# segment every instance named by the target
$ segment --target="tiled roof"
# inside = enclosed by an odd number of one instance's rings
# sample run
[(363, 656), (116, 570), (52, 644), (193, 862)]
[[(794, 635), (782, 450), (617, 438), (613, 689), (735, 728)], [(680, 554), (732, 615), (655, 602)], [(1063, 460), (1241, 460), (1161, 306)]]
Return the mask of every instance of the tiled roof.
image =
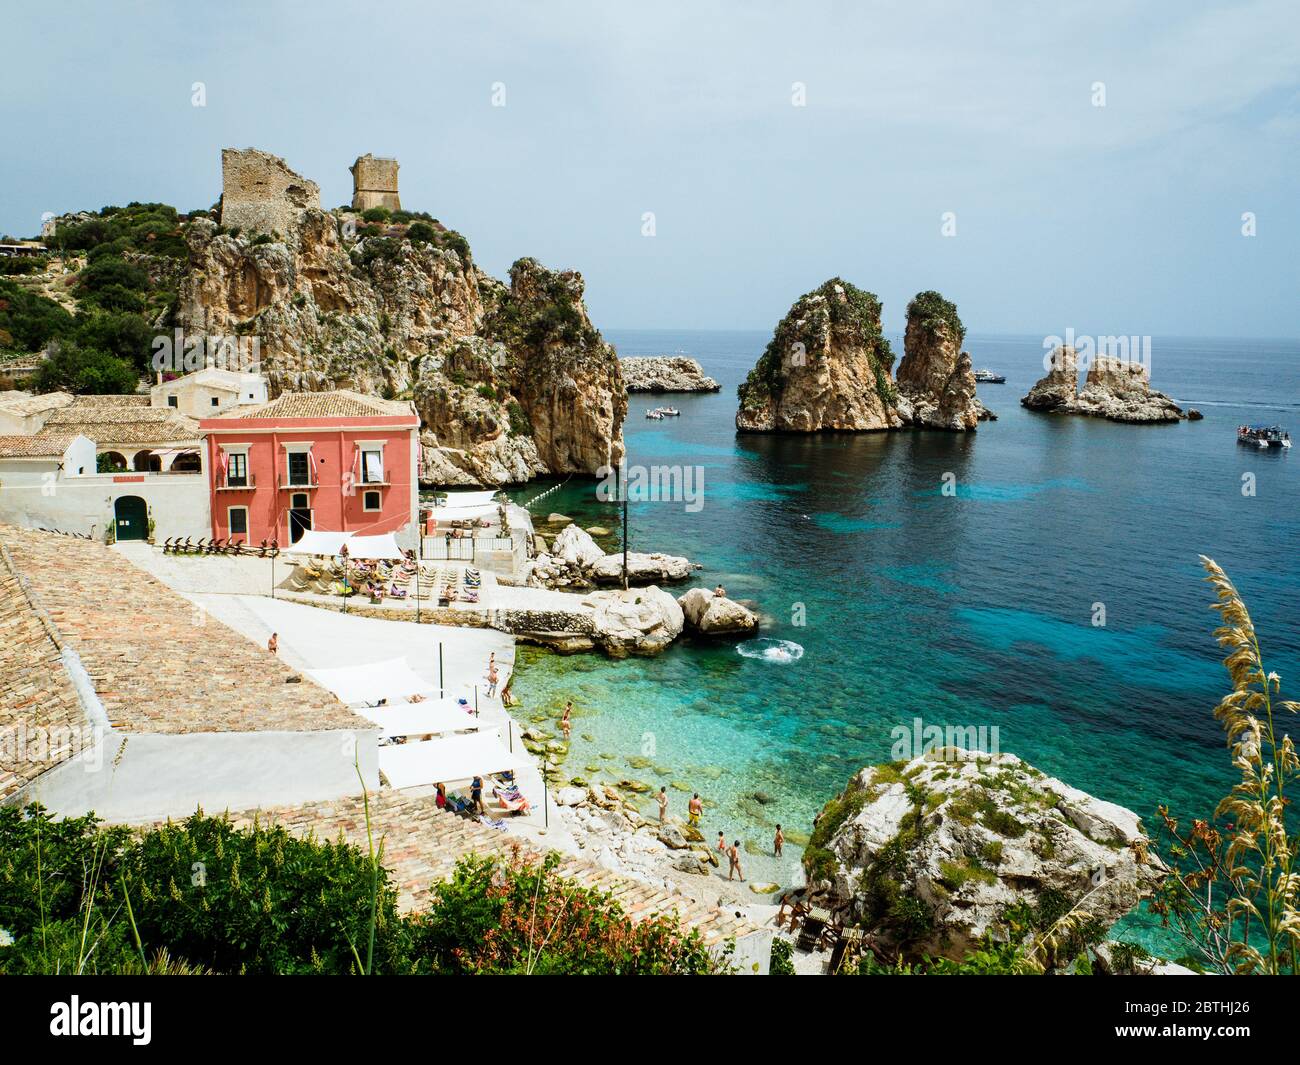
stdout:
[(45, 433), (38, 435), (0, 435), (0, 458), (39, 457), (62, 456), (76, 437), (75, 433)]
[(131, 408), (150, 407), (150, 396), (146, 394), (106, 394), (104, 395), (80, 395), (75, 397), (72, 405), (77, 408)]
[(237, 417), (244, 419), (306, 418), (399, 416), (415, 416), (409, 402), (386, 400), (347, 390), (335, 390), (322, 392), (303, 392), (285, 393), (276, 399), (239, 413)]
[[(529, 840), (438, 809), (433, 797), (413, 797), (384, 788), (369, 794), (369, 816), (377, 847), (383, 838), (383, 862), (399, 892), (399, 907), (408, 912), (428, 906), (430, 885), (448, 877), (459, 859), (468, 854), (508, 856), (517, 846), (525, 859), (541, 858), (541, 853)], [(757, 931), (756, 926), (734, 915), (734, 910), (724, 910), (673, 892), (616, 875), (586, 860), (565, 855), (556, 870), (562, 876), (615, 895), (625, 912), (637, 920), (676, 911), (684, 926), (698, 930), (709, 945)], [(366, 811), (359, 796), (293, 806), (244, 811), (229, 815), (236, 827), (249, 827), (256, 818), (262, 825), (279, 824), (295, 835), (333, 841), (341, 837), (364, 850), (368, 849)]]
[(0, 799), (9, 796), (47, 770), (71, 757), (90, 738), (84, 713), (63, 664), (55, 633), (46, 627), (32, 602), (28, 598), (3, 543), (0, 541)]
[(33, 394), (20, 390), (0, 391), (0, 410), (19, 417), (42, 413), (70, 405), (76, 397), (66, 392), (56, 392), (41, 394)]
[(133, 565), (118, 552), (97, 542), (0, 525), (0, 538), (35, 602), (45, 613), (62, 641), (78, 653), (113, 724), (126, 732), (179, 733), (270, 730), (307, 731), (372, 727), (311, 681), (287, 682), (296, 674), (274, 656), (216, 620), (197, 613), (193, 604)]
[[(52, 412), (46, 420), (41, 433), (82, 433), (100, 445), (118, 443), (154, 443), (197, 440), (200, 435), (198, 422), (169, 408), (154, 408), (135, 405), (83, 404), (80, 400), (90, 397), (79, 397), (78, 403)], [(103, 399), (134, 397), (93, 397)]]

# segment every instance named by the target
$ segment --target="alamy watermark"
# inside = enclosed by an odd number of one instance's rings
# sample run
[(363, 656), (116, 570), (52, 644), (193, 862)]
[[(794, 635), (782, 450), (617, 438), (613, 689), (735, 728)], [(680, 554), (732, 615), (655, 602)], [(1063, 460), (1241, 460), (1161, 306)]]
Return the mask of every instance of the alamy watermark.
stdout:
[(662, 465), (649, 466), (631, 465), (621, 462), (616, 467), (604, 466), (597, 470), (596, 496), (600, 502), (621, 502), (625, 499), (631, 502), (664, 502), (683, 503), (685, 512), (696, 513), (703, 509), (704, 466)]
[(1151, 368), (1152, 337), (1148, 335), (1107, 335), (1095, 336), (1076, 333), (1073, 327), (1068, 327), (1064, 336), (1054, 335), (1046, 336), (1043, 341), (1044, 356), (1043, 367), (1046, 371), (1056, 370), (1054, 352), (1063, 347), (1074, 349), (1079, 367), (1086, 370), (1096, 361), (1104, 361), (1110, 364), (1140, 366), (1149, 376)]
[(908, 761), (937, 751), (943, 761), (963, 761), (1000, 754), (1000, 731), (998, 726), (972, 726), (925, 724), (922, 718), (914, 717), (910, 725), (900, 724), (891, 729), (891, 761)]

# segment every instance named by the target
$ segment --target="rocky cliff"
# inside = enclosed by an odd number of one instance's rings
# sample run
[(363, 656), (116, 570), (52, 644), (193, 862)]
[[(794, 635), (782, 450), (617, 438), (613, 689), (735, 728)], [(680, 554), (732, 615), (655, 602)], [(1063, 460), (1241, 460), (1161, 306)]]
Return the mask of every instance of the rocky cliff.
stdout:
[(1062, 346), (1054, 349), (1048, 358), (1048, 373), (1037, 382), (1021, 400), (1022, 405), (1032, 410), (1102, 417), (1113, 421), (1133, 423), (1167, 423), (1190, 417), (1171, 398), (1150, 388), (1148, 369), (1139, 361), (1101, 356), (1091, 360), (1082, 391), (1078, 386), (1078, 355), (1072, 347)]
[(651, 357), (629, 357), (621, 360), (621, 368), (628, 393), (715, 392), (720, 390), (719, 382), (705, 375), (700, 363), (692, 358), (681, 356), (655, 356)]
[(530, 258), (514, 263), (507, 286), (475, 267), (463, 238), (435, 224), (367, 226), (360, 239), (349, 239), (348, 218), (307, 208), (286, 235), (247, 237), (200, 218), (188, 226), (189, 259), (180, 284), (177, 318), (187, 334), (255, 338), (272, 392), (350, 388), (387, 397), (412, 397), (423, 416), (424, 482), (449, 485), (519, 483), (541, 473), (592, 473), (621, 459), (626, 396), (616, 354), (591, 323), (583, 303), (583, 281), (577, 272), (552, 272)]
[(881, 305), (876, 296), (836, 277), (800, 298), (776, 327), (773, 338), (739, 390), (740, 407), (736, 417), (737, 430), (766, 431), (879, 430), (900, 427), (903, 423), (895, 408), (896, 393), (891, 376), (893, 353), (880, 328)]
[(960, 958), (988, 936), (1000, 941), (1048, 930), (1068, 911), (1104, 931), (1158, 884), (1165, 872), (1135, 814), (1049, 777), (1010, 754), (976, 756), (949, 747), (908, 762), (864, 769), (820, 813), (803, 860), (815, 895), (835, 909), (846, 909), (886, 952)]
[(735, 423), (741, 431), (889, 430), (910, 426), (972, 431), (981, 419), (995, 417), (976, 399), (976, 386), (969, 356), (960, 349), (965, 332), (954, 305), (935, 292), (921, 292), (909, 304), (904, 356), (893, 378), (893, 351), (881, 331), (881, 306), (877, 297), (836, 277), (800, 299), (778, 325), (771, 342), (739, 390), (740, 406)]
[(910, 425), (959, 431), (975, 429), (980, 420), (994, 417), (977, 398), (973, 368), (969, 355), (961, 349), (966, 333), (955, 306), (934, 290), (917, 294), (908, 307), (903, 356), (896, 373), (897, 408), (904, 421)]

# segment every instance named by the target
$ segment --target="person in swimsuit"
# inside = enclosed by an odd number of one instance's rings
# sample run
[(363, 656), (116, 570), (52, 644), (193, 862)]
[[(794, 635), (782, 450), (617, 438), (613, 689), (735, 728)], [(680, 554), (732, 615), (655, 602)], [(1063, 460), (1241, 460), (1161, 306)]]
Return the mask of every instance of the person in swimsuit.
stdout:
[(694, 793), (692, 798), (688, 804), (688, 823), (693, 826), (698, 825), (702, 816), (702, 802), (698, 793)]
[(732, 846), (728, 848), (727, 853), (729, 860), (729, 866), (728, 881), (732, 880), (733, 874), (738, 875), (741, 882), (745, 882), (740, 857), (740, 840), (737, 839)]
[(445, 786), (442, 782), (436, 785), (436, 806), (440, 809), (446, 809), (447, 801)]
[(471, 786), (471, 801), (474, 808), (479, 814), (485, 814), (486, 810), (482, 799), (483, 783), (481, 776), (476, 776), (472, 779)]
[(665, 788), (661, 786), (661, 790), (656, 796), (659, 812), (659, 820), (661, 824), (666, 822), (668, 799)]
[(490, 698), (495, 695), (499, 679), (499, 675), (495, 663), (490, 663), (487, 678), (489, 683), (488, 686), (487, 694)]
[(774, 856), (780, 858), (782, 854), (784, 839), (783, 833), (780, 824), (777, 823), (774, 840)]
[(564, 735), (566, 743), (570, 740), (571, 726), (572, 702), (568, 701), (565, 706), (560, 726)]
[(723, 831), (719, 830), (715, 848), (718, 854), (722, 855), (726, 853), (727, 849)]
[(273, 632), (269, 638), (267, 646), (269, 652), (273, 654), (277, 653), (278, 645), (278, 633)]

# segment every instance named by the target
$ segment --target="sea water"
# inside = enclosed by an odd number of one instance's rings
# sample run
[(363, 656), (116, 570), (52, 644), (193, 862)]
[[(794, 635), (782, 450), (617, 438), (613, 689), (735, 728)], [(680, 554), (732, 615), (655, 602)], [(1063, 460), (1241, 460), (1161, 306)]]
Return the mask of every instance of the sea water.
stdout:
[[(1280, 671), (1292, 699), (1300, 692), (1300, 561), (1300, 454), (1247, 449), (1234, 441), (1238, 423), (1279, 423), (1300, 431), (1300, 345), (1293, 341), (1154, 339), (1152, 385), (1205, 415), (1202, 421), (1148, 427), (1028, 412), (1017, 401), (1043, 372), (1043, 338), (971, 335), (965, 343), (976, 365), (1007, 374), (1006, 385), (980, 384), (979, 395), (999, 418), (968, 434), (921, 431), (801, 436), (735, 434), (736, 388), (769, 339), (758, 332), (610, 332), (621, 355), (689, 353), (723, 385), (718, 395), (632, 396), (625, 431), (629, 464), (702, 466), (703, 506), (693, 512), (669, 500), (629, 504), (630, 548), (686, 555), (704, 565), (696, 583), (753, 603), (763, 614), (762, 638), (738, 645), (680, 642), (660, 657), (620, 661), (524, 649), (514, 690), (528, 714), (557, 716), (566, 698), (575, 703), (573, 742), (564, 775), (668, 786), (672, 811), (682, 815), (692, 791), (706, 799), (705, 837), (743, 840), (749, 879), (796, 880), (799, 846), (788, 845), (781, 863), (769, 857), (776, 823), (793, 842), (805, 837), (818, 810), (862, 766), (890, 759), (898, 732), (915, 724), (975, 728), (1050, 775), (1137, 812), (1154, 830), (1158, 803), (1183, 816), (1208, 816), (1235, 778), (1212, 709), (1228, 685), (1211, 632), (1216, 622), (1197, 555), (1213, 556), (1236, 582), (1256, 620), (1268, 668)], [(613, 551), (621, 538), (620, 507), (596, 499), (595, 481), (573, 478), (534, 508), (540, 532), (553, 511), (610, 531), (601, 544)], [(1177, 954), (1148, 915), (1125, 921), (1129, 937)], [(682, 417), (650, 422), (644, 411), (668, 403)], [(511, 494), (524, 502), (559, 480), (536, 483)]]

